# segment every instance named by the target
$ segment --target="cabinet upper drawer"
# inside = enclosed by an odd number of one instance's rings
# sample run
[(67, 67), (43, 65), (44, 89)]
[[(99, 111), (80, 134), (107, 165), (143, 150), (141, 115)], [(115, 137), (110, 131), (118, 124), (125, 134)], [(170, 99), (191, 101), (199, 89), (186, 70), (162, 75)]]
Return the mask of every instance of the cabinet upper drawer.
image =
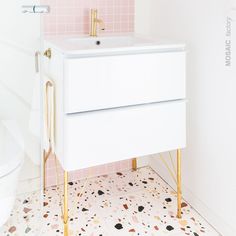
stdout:
[(172, 100), (185, 98), (185, 52), (166, 52), (164, 53), (141, 54), (131, 55), (125, 55), (111, 56), (70, 59), (64, 59), (64, 97), (65, 105), (64, 109), (65, 113), (71, 113), (94, 110), (133, 105)]

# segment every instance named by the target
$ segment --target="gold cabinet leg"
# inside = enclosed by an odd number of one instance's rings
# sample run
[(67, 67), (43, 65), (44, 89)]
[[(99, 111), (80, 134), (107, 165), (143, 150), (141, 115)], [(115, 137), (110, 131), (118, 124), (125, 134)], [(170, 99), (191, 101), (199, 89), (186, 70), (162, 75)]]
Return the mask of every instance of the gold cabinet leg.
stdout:
[(46, 164), (48, 159), (51, 154), (52, 149), (50, 148), (52, 147), (50, 147), (48, 152), (44, 150), (43, 153), (43, 191), (45, 194), (46, 186)]
[(181, 191), (182, 193), (181, 186), (181, 151), (179, 148), (177, 151), (177, 218), (181, 218), (182, 217), (181, 214), (181, 204), (182, 196), (180, 195), (182, 195)]
[(132, 160), (132, 167), (133, 171), (136, 171), (137, 169), (137, 160), (138, 159), (134, 158)]
[(64, 228), (64, 236), (68, 236), (69, 235), (68, 232), (68, 173), (66, 170), (64, 173), (64, 214), (63, 218)]
[(43, 191), (45, 194), (46, 186), (46, 159), (45, 161), (46, 157), (46, 153), (44, 149), (43, 154)]

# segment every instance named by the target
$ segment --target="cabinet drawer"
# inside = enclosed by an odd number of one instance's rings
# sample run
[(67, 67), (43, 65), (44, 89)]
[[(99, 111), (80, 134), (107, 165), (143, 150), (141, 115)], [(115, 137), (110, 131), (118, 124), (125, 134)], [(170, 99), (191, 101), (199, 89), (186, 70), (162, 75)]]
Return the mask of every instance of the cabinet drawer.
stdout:
[(121, 160), (129, 158), (171, 150), (185, 147), (186, 138), (185, 129), (186, 122), (185, 119), (185, 101), (175, 101), (163, 103), (141, 105), (130, 107), (90, 112), (66, 115), (64, 117), (64, 146), (63, 155), (58, 156), (64, 169), (69, 171)]
[(132, 105), (180, 99), (185, 98), (185, 52), (166, 52), (164, 53), (140, 54), (97, 57), (69, 59), (64, 59), (64, 98), (65, 104), (64, 109), (65, 113), (71, 113), (95, 110)]

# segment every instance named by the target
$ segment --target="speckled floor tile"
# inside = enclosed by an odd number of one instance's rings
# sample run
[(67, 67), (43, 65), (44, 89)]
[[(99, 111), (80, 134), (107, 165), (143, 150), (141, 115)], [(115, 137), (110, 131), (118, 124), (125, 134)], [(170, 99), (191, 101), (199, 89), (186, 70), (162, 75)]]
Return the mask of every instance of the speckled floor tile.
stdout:
[(19, 195), (16, 199), (15, 205), (10, 217), (6, 224), (2, 227), (0, 229), (0, 235), (3, 236), (32, 236), (39, 235), (40, 230), (41, 226), (40, 224), (41, 220), (41, 210), (40, 212), (41, 203), (40, 196), (41, 196), (39, 191), (38, 191), (36, 192), (35, 192)]
[[(176, 219), (176, 193), (150, 168), (146, 167), (133, 171), (129, 171), (102, 176), (83, 181), (69, 182), (69, 222), (70, 236), (147, 236), (179, 236), (183, 235), (198, 236), (220, 236), (193, 208), (183, 201), (182, 206), (182, 219)], [(47, 236), (56, 236), (63, 235), (63, 227), (61, 214), (61, 205), (63, 194), (63, 186), (49, 188), (46, 190), (42, 218), (42, 235)], [(15, 232), (2, 235), (16, 236), (25, 234), (18, 234)], [(81, 197), (79, 197), (84, 185), (85, 187)], [(5, 234), (11, 224), (5, 227)], [(17, 218), (23, 221), (22, 216)], [(18, 203), (22, 206), (22, 200)], [(20, 210), (17, 214), (21, 214)]]
[[(69, 223), (70, 225), (71, 235), (80, 236), (126, 236), (147, 235), (152, 236), (165, 235), (169, 236), (186, 235), (199, 236), (203, 235), (210, 236), (218, 236), (219, 234), (190, 207), (187, 203), (183, 202), (183, 218), (180, 220), (176, 218), (176, 193), (150, 168), (142, 168), (134, 172), (130, 171), (116, 173), (87, 180), (86, 189), (80, 199), (78, 196), (86, 181), (79, 181), (70, 183), (70, 189), (69, 193), (70, 199), (69, 211), (70, 219)], [(62, 186), (57, 190), (54, 188), (48, 189), (46, 193), (45, 201), (47, 205), (44, 210), (46, 214), (45, 223), (45, 227), (43, 231), (43, 235), (62, 235), (63, 230), (60, 217), (60, 210), (58, 207), (59, 198), (58, 193), (62, 194)]]

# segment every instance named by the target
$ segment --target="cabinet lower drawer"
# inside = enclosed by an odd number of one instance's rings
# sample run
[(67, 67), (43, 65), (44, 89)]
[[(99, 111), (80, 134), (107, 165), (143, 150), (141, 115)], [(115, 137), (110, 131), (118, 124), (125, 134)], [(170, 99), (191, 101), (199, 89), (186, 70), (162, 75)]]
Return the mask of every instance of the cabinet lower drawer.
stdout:
[(129, 55), (124, 55), (97, 57), (69, 59), (64, 59), (64, 94), (65, 104), (64, 109), (65, 113), (72, 113), (132, 105), (180, 99), (185, 98), (185, 52), (167, 52), (163, 53), (156, 53)]
[(64, 169), (69, 171), (121, 160), (124, 159), (162, 152), (184, 147), (186, 140), (185, 128), (186, 124), (185, 115), (185, 101), (169, 102), (143, 105), (114, 109), (76, 114), (65, 115), (64, 120), (64, 132), (63, 139), (64, 147), (63, 154), (58, 157)]

